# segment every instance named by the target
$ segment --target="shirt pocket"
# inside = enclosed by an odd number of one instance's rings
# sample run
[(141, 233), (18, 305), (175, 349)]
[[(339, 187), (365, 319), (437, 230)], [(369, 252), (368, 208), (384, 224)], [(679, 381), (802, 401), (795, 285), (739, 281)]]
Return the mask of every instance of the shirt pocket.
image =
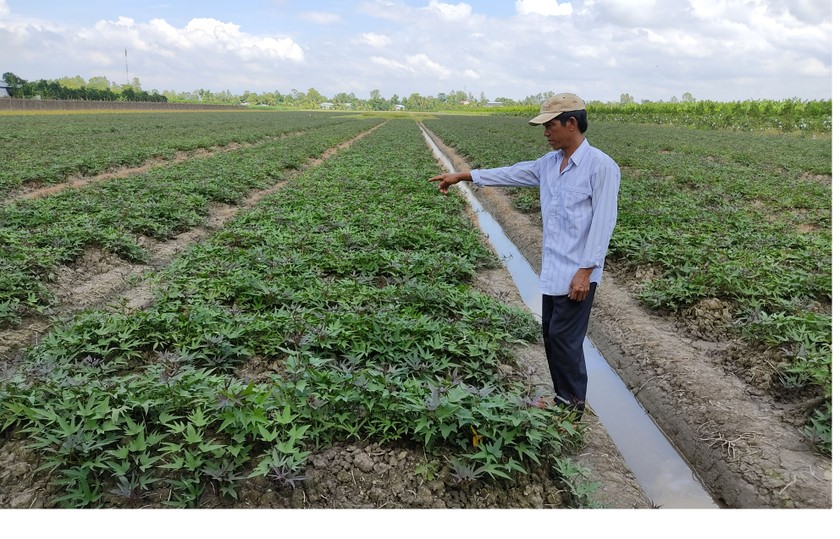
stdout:
[(571, 188), (563, 188), (559, 189), (556, 195), (553, 207), (556, 217), (564, 221), (569, 221), (578, 222), (586, 216), (591, 210), (591, 198), (592, 194), (591, 189), (576, 186)]

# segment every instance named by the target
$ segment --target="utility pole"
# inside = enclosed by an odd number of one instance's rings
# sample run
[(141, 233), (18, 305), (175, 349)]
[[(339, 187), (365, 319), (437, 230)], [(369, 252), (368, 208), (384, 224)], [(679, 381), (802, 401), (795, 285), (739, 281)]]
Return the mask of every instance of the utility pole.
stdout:
[(127, 84), (130, 86), (129, 72), (128, 68), (127, 53), (127, 48), (124, 49), (125, 57), (126, 76)]

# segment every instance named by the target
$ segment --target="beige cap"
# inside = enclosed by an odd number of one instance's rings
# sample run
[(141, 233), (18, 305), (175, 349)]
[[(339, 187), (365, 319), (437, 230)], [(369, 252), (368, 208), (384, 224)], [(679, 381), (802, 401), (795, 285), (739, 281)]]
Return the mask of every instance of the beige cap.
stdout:
[(528, 122), (532, 125), (542, 125), (559, 115), (565, 112), (580, 110), (585, 110), (585, 102), (575, 94), (567, 93), (562, 93), (554, 95), (542, 103), (540, 109), (540, 114)]

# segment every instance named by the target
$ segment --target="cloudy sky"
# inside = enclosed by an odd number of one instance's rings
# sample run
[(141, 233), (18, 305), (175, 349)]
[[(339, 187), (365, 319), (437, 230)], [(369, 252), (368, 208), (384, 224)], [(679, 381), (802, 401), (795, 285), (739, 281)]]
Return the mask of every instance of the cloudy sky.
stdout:
[(130, 78), (139, 77), (144, 90), (190, 91), (202, 88), (217, 92), (316, 90), (328, 97), (344, 91), (365, 99), (376, 89), (384, 98), (465, 90), (476, 96), (521, 98), (543, 92), (576, 92), (586, 100), (616, 101), (626, 92), (638, 100), (666, 100), (690, 92), (695, 98), (728, 101), (755, 99), (831, 99), (832, 44), (831, 0), (494, 0), (490, 1), (386, 0), (241, 0), (237, 1), (193, 0), (0, 0), (0, 73), (11, 72), (27, 80), (103, 76), (119, 84), (126, 81), (126, 49)]

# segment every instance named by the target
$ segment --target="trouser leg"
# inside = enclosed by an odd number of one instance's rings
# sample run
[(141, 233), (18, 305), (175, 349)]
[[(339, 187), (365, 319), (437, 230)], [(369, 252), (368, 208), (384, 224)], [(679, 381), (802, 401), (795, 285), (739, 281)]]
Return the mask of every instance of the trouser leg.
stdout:
[(579, 302), (570, 300), (567, 295), (561, 296), (551, 296), (543, 295), (543, 314), (542, 319), (544, 343), (551, 376), (558, 403), (571, 405), (582, 413), (585, 403), (588, 379), (583, 350), (583, 342), (585, 338), (596, 287), (596, 283), (591, 283), (589, 293), (584, 301)]

